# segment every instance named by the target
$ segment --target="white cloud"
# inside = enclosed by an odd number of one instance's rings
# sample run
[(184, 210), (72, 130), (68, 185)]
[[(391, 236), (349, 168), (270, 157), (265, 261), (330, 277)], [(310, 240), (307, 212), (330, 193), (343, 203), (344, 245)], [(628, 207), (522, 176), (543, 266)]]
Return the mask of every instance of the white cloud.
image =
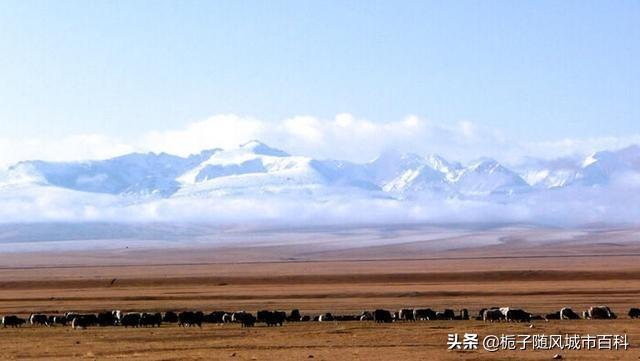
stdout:
[(293, 138), (299, 139), (303, 141), (318, 145), (324, 141), (324, 135), (321, 129), (321, 125), (318, 119), (307, 116), (301, 116), (288, 119), (283, 122), (283, 130)]
[(622, 137), (607, 136), (586, 138), (582, 139), (576, 138), (565, 138), (557, 140), (553, 140), (537, 142), (514, 142), (514, 146), (516, 146), (518, 155), (538, 156), (542, 158), (555, 158), (567, 156), (591, 154), (596, 151), (605, 150), (613, 150), (620, 149), (633, 144), (640, 144), (640, 134), (630, 134)]
[(320, 199), (306, 198), (302, 195), (223, 196), (212, 198), (172, 198), (144, 201), (103, 194), (86, 193), (51, 187), (30, 186), (0, 191), (0, 223), (25, 222), (82, 222), (89, 221), (112, 222), (204, 222), (210, 224), (260, 226), (298, 226), (347, 224), (444, 223), (523, 223), (562, 226), (579, 226), (591, 223), (636, 224), (640, 213), (640, 182), (637, 174), (630, 174), (604, 188), (574, 187), (547, 192), (526, 194), (509, 202), (473, 199), (451, 199), (427, 196), (421, 199), (401, 200), (359, 197), (352, 194), (338, 194)]
[(336, 115), (334, 119), (323, 119), (311, 116), (298, 116), (277, 121), (268, 121), (231, 114), (213, 116), (178, 129), (152, 130), (140, 136), (137, 140), (126, 142), (116, 138), (98, 134), (73, 135), (60, 139), (14, 139), (0, 138), (0, 165), (5, 166), (25, 159), (64, 160), (101, 159), (136, 151), (166, 152), (184, 156), (212, 148), (232, 148), (249, 140), (258, 139), (270, 145), (292, 153), (320, 158), (332, 158), (363, 162), (373, 159), (383, 151), (390, 149), (421, 154), (437, 153), (453, 160), (467, 161), (480, 156), (489, 156), (508, 163), (515, 163), (524, 156), (548, 158), (586, 154), (603, 149), (617, 149), (627, 145), (640, 143), (640, 134), (621, 137), (601, 137), (582, 139), (564, 139), (539, 142), (511, 139), (496, 129), (488, 129), (467, 120), (449, 126), (413, 115), (394, 121), (376, 122), (345, 113)]
[(41, 139), (37, 138), (27, 139), (18, 139), (0, 138), (0, 166), (6, 166), (22, 160), (31, 160), (36, 159), (54, 161), (80, 160), (95, 159), (102, 159), (125, 154), (135, 151), (135, 147), (125, 143), (118, 139), (98, 134), (85, 134), (83, 135), (73, 135), (59, 139)]
[(192, 123), (183, 129), (159, 131), (152, 131), (142, 136), (137, 147), (148, 151), (163, 152), (180, 155), (186, 155), (200, 152), (201, 150), (213, 148), (231, 148), (250, 140), (257, 139), (269, 133), (269, 124), (259, 120), (230, 114), (231, 115), (216, 115), (205, 120)]

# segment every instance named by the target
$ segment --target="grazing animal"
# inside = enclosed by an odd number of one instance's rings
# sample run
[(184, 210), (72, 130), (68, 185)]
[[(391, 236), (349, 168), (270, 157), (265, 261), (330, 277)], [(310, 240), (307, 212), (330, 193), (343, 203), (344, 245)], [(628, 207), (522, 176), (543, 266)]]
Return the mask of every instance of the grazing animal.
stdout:
[(112, 310), (111, 312), (114, 319), (115, 319), (115, 323), (116, 325), (119, 324), (123, 315), (122, 311), (118, 310)]
[(427, 308), (425, 309), (414, 309), (414, 319), (417, 320), (435, 320), (436, 316), (436, 312), (430, 309), (431, 308)]
[(560, 320), (561, 314), (560, 316), (560, 311), (557, 311), (557, 312), (546, 314), (544, 318), (548, 321), (549, 320)]
[(307, 315), (305, 315), (300, 318), (301, 323), (302, 322), (308, 322), (312, 320), (311, 316)]
[(3, 327), (7, 327), (7, 326), (15, 328), (15, 327), (19, 327), (26, 323), (26, 320), (14, 315), (10, 315), (2, 317), (2, 321)]
[(218, 324), (223, 323), (223, 317), (226, 313), (223, 311), (214, 311), (212, 312), (204, 315), (203, 318), (203, 323), (214, 323)]
[(71, 323), (75, 317), (79, 316), (79, 314), (75, 312), (66, 312), (65, 311), (64, 316), (69, 324), (70, 323)]
[(441, 320), (451, 320), (455, 319), (455, 312), (451, 309), (446, 309), (442, 312), (436, 312), (436, 319)]
[(445, 318), (451, 320), (453, 320), (455, 318), (455, 314), (454, 310), (450, 309), (445, 309), (444, 312)]
[(414, 314), (414, 310), (412, 309), (400, 309), (398, 312), (398, 320), (405, 321), (415, 321)]
[(241, 323), (242, 328), (243, 327), (253, 327), (255, 324), (257, 320), (255, 316), (250, 313), (249, 313), (242, 311), (241, 312), (237, 312), (232, 315), (233, 321), (234, 322)]
[(125, 313), (122, 317), (121, 322), (120, 322), (122, 326), (127, 327), (138, 327), (140, 326), (141, 314), (137, 312), (131, 312), (129, 313)]
[(640, 308), (631, 308), (628, 313), (629, 318), (640, 318)]
[(588, 315), (588, 319), (614, 319), (618, 317), (611, 311), (609, 307), (605, 306), (591, 306), (586, 312), (587, 317)]
[(166, 323), (177, 323), (179, 320), (178, 316), (175, 312), (171, 311), (167, 311), (163, 316), (163, 317), (162, 321)]
[(256, 318), (252, 314), (248, 313), (244, 315), (241, 320), (242, 327), (252, 327), (254, 326), (256, 322)]
[(232, 315), (228, 313), (225, 313), (223, 316), (222, 321), (223, 319), (223, 323), (231, 323), (232, 321)]
[(500, 309), (494, 309), (496, 308), (492, 309), (488, 309), (484, 310), (483, 317), (483, 321), (487, 321), (492, 322), (499, 321), (497, 322), (504, 320), (505, 318), (504, 314), (502, 313)]
[(318, 319), (319, 322), (326, 322), (335, 321), (335, 320), (334, 316), (330, 313), (326, 313), (321, 315), (320, 315)]
[(477, 317), (475, 319), (480, 321), (483, 320), (484, 320), (484, 314), (486, 310), (493, 309), (499, 309), (499, 307), (493, 306), (494, 307), (484, 308), (480, 309), (480, 310)]
[(299, 309), (293, 309), (290, 314), (286, 319), (286, 321), (291, 322), (297, 322), (301, 321), (301, 315)]
[(196, 312), (190, 311), (179, 312), (178, 317), (179, 321), (178, 322), (181, 327), (191, 327), (196, 326), (201, 327), (203, 317), (203, 313), (199, 311)]
[(500, 307), (499, 309), (501, 313), (502, 313), (504, 318), (506, 319), (507, 315), (508, 311), (509, 313), (510, 307)]
[(460, 316), (457, 316), (453, 319), (460, 320), (469, 320), (469, 313), (467, 309), (465, 308), (464, 308), (460, 310)]
[(150, 326), (151, 327), (160, 327), (162, 323), (162, 317), (161, 313), (157, 312), (158, 313), (142, 313), (142, 314), (140, 318), (140, 326), (146, 327)]
[(98, 314), (98, 325), (103, 327), (106, 326), (112, 326), (117, 325), (118, 321), (115, 314), (111, 311), (106, 311), (108, 312), (102, 312)]
[(246, 312), (244, 310), (240, 310), (242, 311), (239, 311), (231, 313), (231, 322), (238, 323), (242, 322), (241, 321), (241, 319)]
[(72, 313), (68, 316), (67, 317), (67, 321), (70, 322), (77, 318), (82, 318), (82, 323), (86, 325), (85, 327), (98, 325), (98, 318), (96, 314), (82, 314)]
[(66, 326), (67, 322), (67, 318), (63, 315), (51, 315), (49, 316), (48, 317), (48, 324), (49, 326), (53, 326), (58, 324), (64, 326)]
[(274, 322), (280, 326), (287, 320), (287, 313), (282, 311), (273, 311)]
[(82, 316), (85, 317), (88, 321), (90, 326), (94, 326), (98, 324), (98, 318), (96, 314), (86, 314)]
[(373, 316), (375, 322), (378, 323), (391, 323), (393, 319), (390, 311), (381, 309), (378, 309), (374, 311)]
[(71, 323), (71, 325), (73, 329), (84, 329), (90, 326), (94, 325), (94, 323), (92, 319), (84, 316), (85, 315), (79, 315), (75, 317), (74, 317)]
[(516, 322), (530, 322), (531, 320), (531, 314), (521, 309), (509, 309), (507, 312), (506, 319), (507, 321)]
[(451, 320), (455, 319), (455, 315), (454, 311), (450, 309), (447, 309), (442, 312), (439, 312), (439, 311), (435, 313), (435, 320)]
[(367, 311), (364, 311), (360, 314), (359, 319), (361, 321), (369, 321), (373, 320), (373, 315), (371, 312)]
[(560, 311), (560, 320), (573, 320), (580, 319), (580, 316), (576, 313), (570, 308), (566, 307), (563, 307)]
[(44, 314), (31, 314), (29, 318), (29, 323), (34, 326), (40, 325), (49, 326), (49, 323), (48, 316)]
[(286, 312), (274, 311), (262, 310), (257, 313), (257, 322), (262, 322), (267, 324), (267, 326), (278, 326), (276, 325), (282, 326), (286, 318)]

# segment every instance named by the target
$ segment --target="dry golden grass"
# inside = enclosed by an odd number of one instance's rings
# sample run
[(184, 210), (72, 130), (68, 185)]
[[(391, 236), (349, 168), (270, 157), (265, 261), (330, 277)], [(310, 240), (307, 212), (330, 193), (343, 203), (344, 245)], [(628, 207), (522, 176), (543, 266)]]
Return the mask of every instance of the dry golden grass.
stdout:
[[(0, 358), (62, 360), (71, 358), (100, 359), (181, 360), (185, 359), (274, 360), (377, 360), (481, 360), (502, 359), (549, 360), (558, 351), (474, 352), (451, 352), (446, 350), (447, 333), (477, 332), (481, 334), (600, 333), (628, 333), (632, 350), (615, 352), (593, 351), (561, 352), (567, 360), (639, 359), (640, 321), (625, 318), (629, 307), (640, 307), (640, 256), (634, 256), (635, 249), (628, 249), (626, 255), (587, 256), (565, 253), (560, 257), (544, 257), (544, 249), (534, 256), (515, 247), (511, 253), (503, 249), (472, 250), (426, 255), (412, 252), (413, 259), (384, 259), (383, 254), (368, 260), (320, 259), (302, 262), (277, 261), (255, 262), (256, 249), (251, 251), (250, 261), (242, 262), (241, 251), (233, 250), (235, 262), (190, 262), (189, 252), (180, 253), (179, 262), (165, 263), (167, 256), (146, 255), (143, 263), (126, 263), (137, 255), (80, 255), (55, 258), (55, 265), (45, 265), (41, 255), (30, 260), (28, 255), (20, 255), (27, 267), (14, 260), (0, 270), (0, 314), (27, 315), (32, 312), (98, 311), (112, 309), (150, 311), (193, 309), (218, 310), (300, 309), (302, 313), (315, 314), (328, 311), (337, 314), (356, 313), (377, 308), (397, 309), (401, 307), (468, 308), (474, 316), (480, 308), (494, 305), (520, 307), (535, 313), (547, 313), (568, 305), (578, 312), (593, 304), (607, 304), (623, 318), (612, 321), (536, 322), (533, 330), (522, 324), (486, 324), (474, 321), (424, 322), (383, 325), (356, 322), (288, 324), (281, 328), (242, 329), (235, 325), (207, 325), (201, 329), (184, 329), (169, 325), (156, 329), (93, 328), (80, 331), (68, 327), (0, 329)], [(275, 258), (266, 247), (261, 253), (267, 258)], [(206, 250), (197, 250), (198, 258), (206, 257)], [(618, 255), (626, 249), (616, 249)], [(498, 252), (502, 258), (492, 258)]]
[[(526, 324), (486, 324), (476, 321), (443, 321), (385, 324), (375, 324), (371, 322), (311, 323), (288, 324), (282, 327), (259, 327), (244, 329), (236, 325), (206, 325), (202, 328), (181, 328), (171, 325), (155, 328), (128, 329), (111, 327), (82, 330), (73, 330), (67, 327), (7, 329), (0, 330), (0, 338), (2, 345), (1, 359), (14, 359), (67, 360), (71, 358), (95, 359), (183, 360), (188, 359), (211, 360), (359, 360), (550, 360), (555, 353), (561, 353), (565, 360), (635, 360), (639, 359), (640, 321), (634, 320), (605, 321), (537, 322), (532, 330)], [(482, 335), (497, 334), (559, 334), (570, 333), (593, 334), (628, 333), (632, 347), (626, 351), (499, 351), (493, 354), (483, 350), (470, 352), (447, 351), (447, 333), (459, 333), (472, 332)]]

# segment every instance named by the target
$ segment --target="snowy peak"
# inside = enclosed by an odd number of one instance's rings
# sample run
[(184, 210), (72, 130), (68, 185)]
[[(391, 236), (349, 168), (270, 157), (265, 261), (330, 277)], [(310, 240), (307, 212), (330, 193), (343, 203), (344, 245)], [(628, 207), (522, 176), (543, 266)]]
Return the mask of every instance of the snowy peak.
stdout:
[(550, 160), (531, 158), (527, 158), (520, 164), (516, 166), (517, 173), (531, 186), (537, 189), (547, 189), (564, 187), (574, 183), (577, 174), (585, 160), (582, 160), (577, 157), (569, 156)]
[(461, 171), (458, 179), (454, 182), (457, 190), (463, 194), (478, 196), (494, 194), (509, 194), (520, 193), (528, 190), (529, 186), (518, 174), (503, 166), (493, 159), (485, 158), (474, 163), (467, 168)]
[(449, 190), (445, 174), (437, 170), (432, 168), (428, 164), (423, 164), (414, 169), (408, 169), (396, 178), (386, 184), (383, 189), (388, 192), (401, 193), (412, 193), (428, 191), (440, 193)]
[(424, 195), (452, 198), (509, 197), (534, 191), (568, 187), (593, 187), (606, 185), (618, 174), (632, 173), (640, 175), (640, 146), (633, 146), (618, 150), (598, 152), (584, 159), (570, 157), (547, 160), (531, 158), (516, 168), (517, 172), (491, 158), (482, 158), (465, 166), (435, 154), (425, 156), (388, 150), (370, 162), (361, 164), (338, 160), (322, 160), (292, 155), (255, 140), (227, 150), (215, 148), (185, 157), (176, 156), (164, 153), (135, 153), (104, 160), (71, 162), (22, 161), (0, 174), (0, 188), (24, 184), (36, 187), (57, 187), (75, 191), (139, 197), (212, 197), (228, 195), (294, 194), (300, 196), (359, 194), (367, 197), (400, 198), (419, 198)]
[(461, 164), (457, 162), (450, 162), (445, 159), (439, 155), (435, 154), (431, 154), (426, 157), (426, 162), (434, 169), (446, 174), (450, 173), (454, 173), (459, 172), (463, 168)]
[(372, 180), (386, 192), (400, 194), (407, 194), (427, 191), (440, 193), (446, 189), (446, 173), (435, 168), (434, 165), (444, 169), (450, 164), (441, 157), (431, 159), (425, 158), (413, 153), (400, 153), (396, 151), (386, 151), (368, 165)]
[(622, 169), (640, 169), (640, 146), (634, 145), (615, 151), (603, 151), (595, 153), (586, 159), (583, 164), (584, 167), (592, 166), (596, 165), (609, 170), (610, 171), (616, 171)]
[(370, 174), (373, 181), (378, 184), (382, 185), (393, 180), (409, 169), (414, 169), (422, 165), (425, 161), (420, 156), (410, 153), (401, 153), (395, 150), (387, 150), (378, 157), (366, 165), (367, 169)]
[(210, 158), (215, 153), (223, 151), (223, 150), (219, 148), (216, 148), (212, 149), (204, 150), (197, 154), (193, 154), (189, 155), (187, 159), (188, 159), (189, 163), (194, 165), (194, 166), (203, 162)]
[(586, 158), (582, 163), (582, 169), (576, 172), (576, 179), (581, 185), (590, 186), (600, 186), (608, 184), (612, 177), (618, 174), (633, 172), (640, 172), (640, 146), (634, 145), (615, 151), (605, 151), (597, 152)]
[(174, 178), (190, 167), (187, 159), (164, 153), (157, 154), (153, 153), (134, 153), (106, 160), (77, 162), (57, 162), (29, 161), (21, 162), (9, 169), (9, 174), (30, 174), (25, 179), (30, 178), (37, 181), (43, 181), (48, 185), (88, 192), (115, 194), (141, 194), (166, 196), (171, 194), (177, 190), (178, 185)]
[(261, 142), (256, 140), (252, 140), (240, 146), (239, 149), (245, 150), (251, 152), (255, 154), (262, 155), (278, 157), (285, 157), (289, 156), (289, 154), (281, 150), (274, 148), (272, 148)]
[(26, 184), (39, 184), (43, 185), (48, 183), (45, 178), (31, 162), (20, 162), (10, 167), (6, 172), (0, 173), (0, 185), (8, 186)]
[(228, 150), (215, 150), (211, 152), (209, 157), (203, 160), (178, 178), (178, 181), (184, 184), (192, 184), (222, 177), (255, 173), (265, 173), (271, 171), (276, 171), (299, 166), (305, 167), (303, 163), (308, 163), (308, 159), (300, 157), (291, 157), (285, 152), (268, 146), (258, 141), (250, 141), (234, 149)]
[(471, 171), (490, 174), (494, 172), (505, 170), (496, 160), (489, 158), (481, 158), (473, 163), (469, 168)]
[(527, 159), (526, 164), (519, 166), (518, 171), (528, 184), (538, 189), (545, 189), (575, 186), (597, 187), (607, 185), (616, 174), (633, 173), (640, 172), (640, 146), (634, 145), (615, 151), (604, 151), (596, 152), (582, 159), (575, 157), (565, 157), (551, 160)]

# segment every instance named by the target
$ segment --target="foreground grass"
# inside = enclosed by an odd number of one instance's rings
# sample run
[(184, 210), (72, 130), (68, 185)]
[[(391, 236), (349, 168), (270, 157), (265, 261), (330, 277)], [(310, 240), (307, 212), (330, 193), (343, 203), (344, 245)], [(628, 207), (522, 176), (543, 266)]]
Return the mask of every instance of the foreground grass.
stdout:
[[(120, 327), (92, 328), (85, 330), (73, 330), (68, 327), (26, 327), (19, 329), (0, 329), (0, 359), (30, 359), (53, 360), (82, 359), (193, 360), (353, 360), (492, 360), (496, 359), (531, 360), (550, 360), (556, 352), (562, 354), (565, 360), (636, 360), (640, 358), (640, 320), (619, 319), (610, 321), (537, 322), (532, 329), (528, 324), (509, 324), (505, 323), (487, 324), (475, 321), (443, 321), (387, 324), (375, 324), (371, 322), (313, 323), (288, 324), (282, 327), (259, 327), (244, 329), (236, 325), (206, 325), (202, 328), (182, 328), (172, 325), (164, 325), (160, 328), (125, 329)], [(631, 345), (628, 351), (500, 351), (492, 353), (483, 350), (459, 352), (447, 350), (447, 333), (477, 333), (481, 335), (499, 334), (628, 334)]]

